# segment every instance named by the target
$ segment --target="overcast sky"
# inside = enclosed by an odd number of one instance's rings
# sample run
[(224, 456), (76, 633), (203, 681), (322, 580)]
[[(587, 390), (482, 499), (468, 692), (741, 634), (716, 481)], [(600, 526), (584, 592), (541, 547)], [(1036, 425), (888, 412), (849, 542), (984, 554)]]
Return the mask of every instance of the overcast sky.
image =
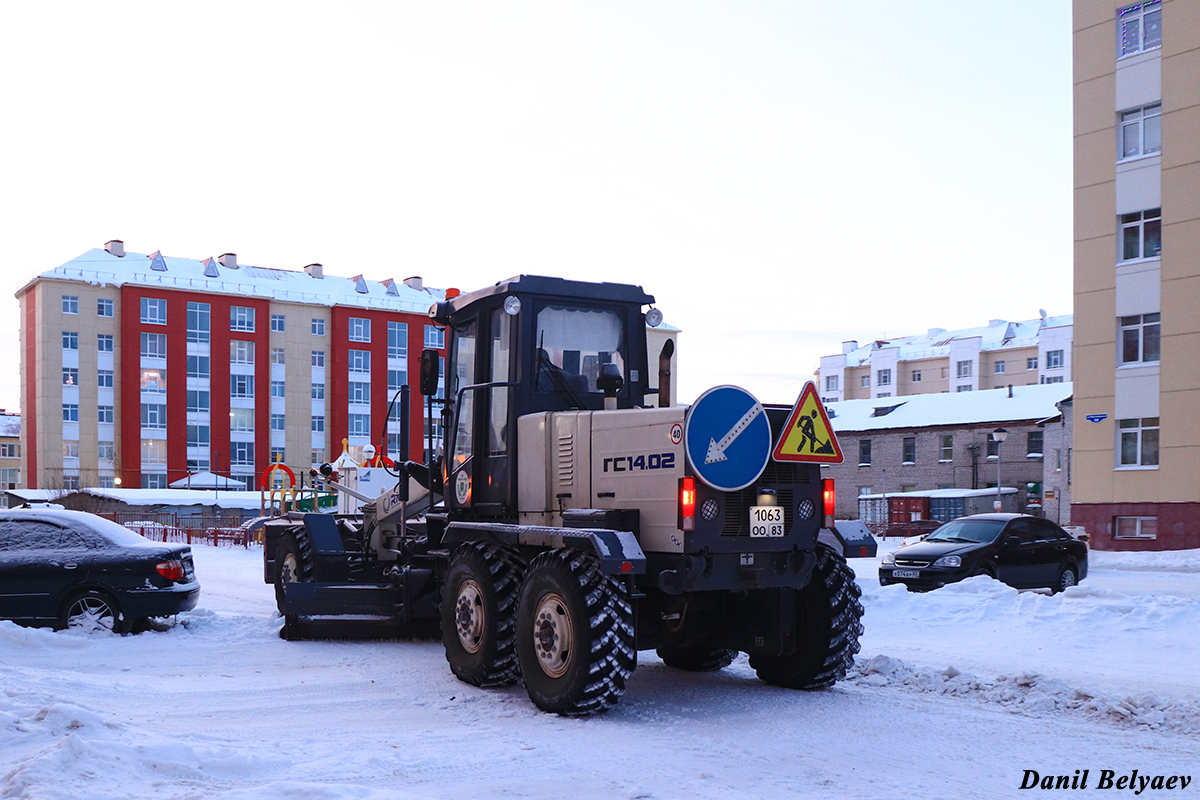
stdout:
[(7, 347), (0, 347), (0, 407), (19, 409), (17, 290), (33, 276), (117, 237), (132, 251), (199, 259), (234, 251), (242, 264), (292, 269), (320, 261), (328, 273), (380, 280), (421, 275), (429, 285), (469, 290), (520, 273), (642, 284), (681, 333), (680, 398), (688, 401), (713, 384), (742, 384), (765, 402), (792, 403), (824, 355), (840, 352), (841, 343), (981, 324), (1071, 312), (1071, 29), (1067, 0), (788, 2), (507, 2), (253, 3), (7, 3), (2, 5), (0, 195), (2, 318), (8, 320)]

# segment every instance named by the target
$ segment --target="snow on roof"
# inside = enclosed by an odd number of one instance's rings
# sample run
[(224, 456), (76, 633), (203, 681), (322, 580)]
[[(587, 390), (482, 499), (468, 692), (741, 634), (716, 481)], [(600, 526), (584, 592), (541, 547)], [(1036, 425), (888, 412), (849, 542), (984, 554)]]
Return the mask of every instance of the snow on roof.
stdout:
[[(895, 492), (874, 494), (858, 495), (858, 500), (869, 499), (877, 499), (902, 496), (907, 497), (952, 498), (961, 498), (994, 496), (998, 493), (995, 487), (983, 489), (972, 490), (964, 489), (949, 489), (917, 490), (905, 492)], [(1011, 487), (1001, 487), (1000, 494), (1015, 494), (1018, 489)]]
[[(102, 248), (95, 248), (59, 266), (41, 274), (36, 278), (87, 282), (99, 286), (133, 285), (271, 299), (282, 302), (330, 306), (340, 305), (398, 312), (425, 314), (432, 303), (445, 300), (445, 290), (426, 287), (415, 289), (402, 282), (391, 280), (367, 280), (362, 276), (346, 278), (325, 274), (324, 278), (315, 278), (305, 272), (240, 265), (236, 268), (225, 267), (215, 259), (199, 260), (132, 253), (119, 258)], [(160, 260), (166, 266), (165, 270), (151, 268)]]
[(987, 326), (948, 331), (933, 329), (929, 333), (869, 342), (844, 355), (847, 368), (869, 364), (871, 355), (875, 350), (898, 347), (900, 360), (912, 360), (947, 356), (952, 341), (979, 337), (981, 351), (992, 351), (1036, 347), (1041, 329), (1073, 326), (1073, 314), (1014, 322), (995, 320)]
[[(1059, 414), (1055, 404), (1071, 396), (1073, 383), (1065, 383), (1011, 386), (1013, 397), (1009, 397), (1009, 388), (1002, 388), (973, 392), (925, 394), (886, 398), (848, 400), (825, 405), (835, 432), (882, 430), (1043, 420)], [(876, 409), (890, 409), (886, 414), (876, 416)]]
[(21, 414), (0, 414), (0, 437), (20, 437)]
[[(218, 491), (175, 489), (122, 489), (86, 488), (77, 491), (95, 496), (116, 500), (130, 505), (147, 506), (183, 506), (200, 505), (258, 511), (261, 507), (263, 497), (259, 491)], [(29, 502), (53, 502), (74, 491), (36, 489), (11, 489), (4, 492)]]

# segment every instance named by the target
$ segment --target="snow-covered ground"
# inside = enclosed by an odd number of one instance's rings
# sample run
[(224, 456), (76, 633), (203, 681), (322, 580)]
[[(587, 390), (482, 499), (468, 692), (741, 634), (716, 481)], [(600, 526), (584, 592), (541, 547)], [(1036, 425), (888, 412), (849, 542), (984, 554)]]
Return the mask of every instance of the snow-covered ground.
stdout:
[(260, 551), (197, 546), (193, 551), (203, 589), (200, 606), (169, 631), (122, 637), (76, 635), (0, 624), (0, 798), (194, 798), (330, 800), (401, 798), (881, 798), (1022, 797), (1026, 770), (1071, 777), (1088, 769), (1088, 789), (1100, 787), (1103, 776), (1200, 776), (1200, 554), (1092, 554), (1090, 578), (1058, 597), (1012, 590), (981, 577), (925, 595), (877, 585), (875, 559), (854, 559), (867, 611), (862, 650), (854, 674), (831, 690), (809, 693), (777, 689), (757, 681), (744, 656), (719, 674), (688, 674), (669, 669), (645, 652), (618, 708), (597, 718), (567, 719), (536, 712), (521, 688), (481, 691), (453, 679), (437, 642), (283, 642), (270, 588), (262, 583)]

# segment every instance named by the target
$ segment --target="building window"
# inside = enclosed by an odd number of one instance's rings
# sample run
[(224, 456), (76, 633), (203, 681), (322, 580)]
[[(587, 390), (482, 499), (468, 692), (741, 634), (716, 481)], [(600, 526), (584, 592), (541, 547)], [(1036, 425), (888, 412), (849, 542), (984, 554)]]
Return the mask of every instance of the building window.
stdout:
[(189, 424), (187, 427), (187, 447), (191, 447), (195, 448), (202, 447), (208, 447), (210, 444), (210, 427), (206, 425), (197, 425)]
[(70, 332), (64, 331), (62, 334), (62, 346), (64, 350), (72, 350), (76, 351), (79, 349), (77, 332)]
[(63, 455), (64, 459), (79, 459), (79, 440), (63, 440)]
[(426, 325), (424, 328), (424, 347), (428, 348), (443, 349), (445, 345), (445, 330), (432, 325)]
[(141, 406), (141, 425), (144, 428), (159, 429), (165, 430), (166, 426), (166, 404), (143, 403)]
[(354, 373), (370, 374), (370, 351), (352, 349), (348, 351), (349, 359), (349, 372)]
[(239, 375), (235, 374), (230, 376), (230, 391), (231, 397), (242, 398), (254, 398), (254, 383), (253, 376), (247, 375)]
[(1043, 454), (1044, 433), (1041, 429), (1037, 431), (1031, 431), (1027, 433), (1027, 457), (1032, 458), (1041, 458)]
[(236, 466), (254, 466), (254, 442), (230, 442), (232, 464)]
[(285, 381), (270, 381), (270, 396), (273, 398), (285, 398)]
[(1046, 351), (1046, 369), (1058, 369), (1063, 367), (1064, 359), (1064, 349)]
[(270, 320), (270, 330), (273, 332), (279, 332), (281, 333), (285, 331), (285, 315), (271, 315)]
[(1134, 418), (1118, 420), (1119, 442), (1119, 466), (1157, 466), (1159, 462), (1158, 454), (1159, 448), (1159, 418)]
[(270, 429), (273, 431), (286, 431), (286, 417), (282, 414), (270, 414)]
[(210, 357), (206, 356), (199, 356), (187, 355), (187, 377), (194, 378), (210, 378)]
[(401, 387), (407, 383), (407, 374), (406, 370), (388, 370), (388, 395), (391, 396), (400, 390)]
[(114, 317), (114, 301), (110, 299), (97, 299), (97, 317), (103, 317), (110, 318)]
[(311, 399), (316, 400), (325, 400), (325, 383), (312, 383)]
[(961, 385), (956, 387), (956, 393), (968, 392), (973, 391), (973, 387), (969, 385)]
[(1027, 360), (1027, 370), (1034, 370), (1038, 369), (1038, 357), (1028, 357)]
[(891, 369), (881, 369), (877, 371), (877, 376), (876, 385), (880, 387), (891, 385)]
[(994, 362), (994, 374), (1005, 374), (1006, 365), (1005, 361), (1002, 360)]
[(911, 464), (915, 463), (916, 444), (916, 438), (915, 437), (904, 437), (902, 445), (902, 462), (906, 464)]
[(210, 341), (211, 316), (211, 307), (209, 303), (188, 302), (186, 313), (187, 321), (187, 342), (193, 342), (206, 343)]
[[(286, 458), (284, 446), (275, 446), (270, 449), (270, 463), (274, 464), (279, 463), (283, 463)], [(274, 473), (276, 482), (281, 482), (283, 478), (282, 474), (277, 471)]]
[(69, 314), (78, 315), (79, 311), (79, 300), (78, 296), (72, 296), (62, 295), (62, 313)]
[(115, 420), (114, 406), (108, 405), (98, 405), (98, 422), (101, 424), (113, 424)]
[(230, 331), (255, 332), (255, 309), (251, 307), (231, 306)]
[(9, 443), (0, 443), (0, 458), (20, 458), (20, 447), (19, 443)]
[(323, 463), (325, 458), (325, 451), (321, 449), (310, 451), (311, 458), (311, 462), (314, 466)]
[(230, 345), (230, 364), (251, 365), (255, 364), (255, 343), (251, 341), (231, 340)]
[(1161, 208), (1121, 215), (1120, 220), (1121, 261), (1128, 261), (1146, 258), (1157, 258), (1161, 256)]
[(1064, 383), (1064, 376), (1043, 376), (1039, 379), (1041, 384), (1049, 384)]
[(161, 299), (147, 298), (143, 297), (140, 301), (140, 321), (144, 324), (166, 325), (167, 303), (165, 299)]
[(880, 399), (892, 397), (890, 392), (881, 392), (876, 394), (876, 399)]
[(1117, 12), (1118, 26), (1118, 40), (1119, 58), (1161, 47), (1162, 42), (1162, 13), (1160, 0), (1149, 0), (1122, 9)]
[(348, 414), (348, 433), (352, 436), (370, 436), (369, 415), (363, 414)]
[(1114, 538), (1121, 539), (1155, 539), (1157, 532), (1157, 518), (1152, 516), (1144, 517), (1128, 516), (1124, 517), (1115, 517), (1114, 522)]
[(98, 352), (108, 352), (110, 353), (114, 351), (114, 337), (111, 335), (100, 334), (97, 336)]
[(353, 381), (349, 383), (348, 402), (354, 404), (370, 404), (370, 385), (367, 383)]
[(166, 394), (166, 376), (165, 371), (157, 369), (143, 369), (141, 373), (140, 384), (140, 388), (143, 393)]
[(388, 357), (398, 359), (407, 359), (407, 323), (403, 323), (388, 321)]
[(1121, 364), (1152, 362), (1157, 362), (1160, 358), (1160, 313), (1120, 317)]
[(146, 489), (162, 489), (167, 488), (167, 477), (165, 474), (143, 473), (141, 477), (141, 488)]
[(186, 395), (186, 412), (210, 412), (210, 394), (208, 391), (196, 390), (187, 390)]
[(838, 391), (839, 387), (839, 376), (835, 375), (831, 375), (825, 377), (825, 387), (826, 391)]
[(255, 428), (255, 413), (254, 409), (242, 408), (233, 408), (230, 412), (230, 430), (237, 432), (253, 432)]
[(272, 348), (270, 356), (271, 359), (270, 363), (274, 365), (285, 365), (285, 352), (284, 348)]
[(164, 334), (140, 333), (140, 340), (141, 344), (140, 355), (144, 358), (151, 358), (166, 359), (167, 336)]
[(79, 418), (78, 414), (79, 408), (78, 404), (64, 404), (62, 406), (62, 418), (64, 422), (78, 422)]
[(921, 370), (913, 370), (911, 374), (911, 379), (913, 383), (917, 383), (922, 382), (922, 374)]
[(871, 463), (871, 439), (860, 439), (859, 444), (859, 449), (860, 453), (859, 458), (859, 466), (869, 466)]
[(387, 448), (389, 457), (395, 459), (400, 459), (401, 457), (400, 451), (401, 447), (400, 433), (388, 433), (387, 440)]
[(872, 494), (873, 490), (871, 486), (858, 486), (858, 496), (866, 496)]
[(368, 343), (371, 341), (370, 327), (370, 320), (365, 318), (357, 318), (351, 317), (349, 320), (349, 341)]
[(62, 382), (64, 386), (78, 386), (78, 369), (74, 368), (68, 368), (64, 367), (62, 370)]
[(311, 418), (311, 431), (315, 433), (323, 433), (325, 430), (325, 417), (322, 415), (313, 415)]
[(973, 362), (968, 360), (956, 362), (957, 376), (959, 379), (972, 377), (973, 373)]
[(995, 440), (992, 433), (987, 434), (986, 454), (989, 459), (999, 459), (1000, 443), (996, 440)]
[(1120, 147), (1120, 158), (1125, 159), (1161, 152), (1161, 103), (1121, 113), (1119, 129)]
[(861, 377), (860, 384), (861, 388), (870, 388), (870, 375), (864, 375)]
[(940, 440), (939, 461), (951, 461), (953, 457), (953, 434), (942, 434)]
[(110, 441), (99, 441), (97, 446), (98, 458), (102, 461), (111, 461), (115, 460), (115, 443)]
[(311, 353), (311, 366), (322, 368), (325, 366), (325, 351), (312, 350)]
[(0, 469), (0, 487), (10, 489), (16, 488), (20, 482), (20, 470), (15, 468)]
[(311, 321), (311, 331), (312, 335), (325, 336), (325, 320), (320, 318), (313, 318)]
[(114, 370), (99, 369), (97, 377), (97, 384), (98, 388), (114, 388)]

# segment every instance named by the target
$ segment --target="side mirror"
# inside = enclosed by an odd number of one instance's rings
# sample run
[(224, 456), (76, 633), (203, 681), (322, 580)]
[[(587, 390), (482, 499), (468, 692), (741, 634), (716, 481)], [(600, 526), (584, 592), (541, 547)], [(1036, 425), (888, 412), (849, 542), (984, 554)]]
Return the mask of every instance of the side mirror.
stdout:
[(434, 349), (424, 349), (421, 354), (420, 371), (420, 390), (422, 395), (428, 397), (436, 396), (438, 385), (440, 358), (438, 351)]
[(1015, 547), (1021, 545), (1022, 541), (1019, 536), (1011, 535), (1006, 537), (1003, 543), (1004, 547)]

